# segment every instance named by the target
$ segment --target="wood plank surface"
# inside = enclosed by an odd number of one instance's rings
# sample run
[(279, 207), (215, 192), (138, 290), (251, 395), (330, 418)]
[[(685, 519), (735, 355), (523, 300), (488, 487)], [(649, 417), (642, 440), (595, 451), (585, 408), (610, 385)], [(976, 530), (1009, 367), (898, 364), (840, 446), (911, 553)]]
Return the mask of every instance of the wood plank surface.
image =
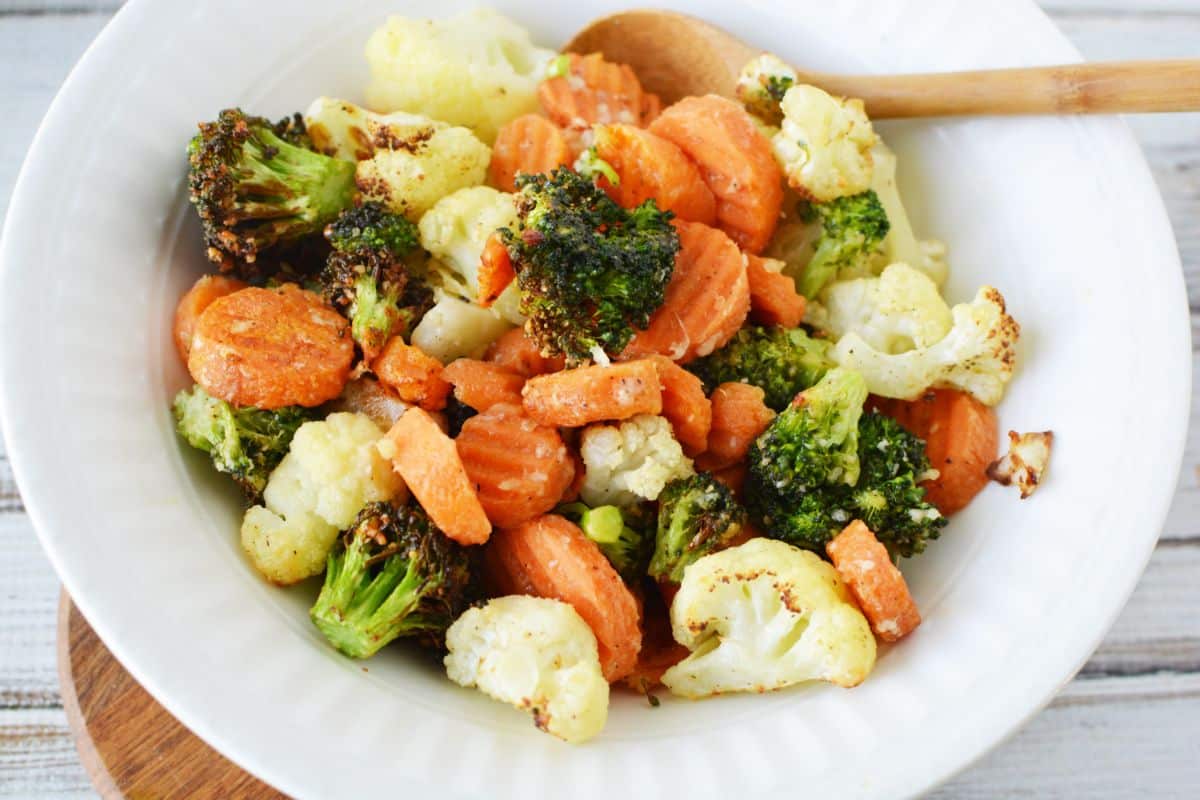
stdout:
[[(1011, 740), (932, 796), (939, 798), (1054, 797), (1197, 797), (1200, 784), (1200, 556), (1200, 403), (1194, 403), (1187, 450), (1177, 493), (1159, 545), (1129, 605), (1082, 672), (1051, 705)], [(59, 693), (55, 670), (55, 625), (58, 584), (25, 516), (0, 442), (0, 705), (0, 798), (79, 798), (96, 796), (75, 752)], [(22, 157), (50, 100), (76, 59), (119, 4), (110, 0), (0, 0), (0, 116), (6, 121), (0, 136), (0, 212), (3, 216)], [(1043, 5), (1089, 59), (1200, 56), (1200, 0), (1047, 0)], [(1193, 314), (1193, 342), (1200, 341), (1200, 114), (1132, 118), (1167, 204), (1179, 241)], [(1194, 397), (1200, 397), (1200, 351), (1193, 351)]]

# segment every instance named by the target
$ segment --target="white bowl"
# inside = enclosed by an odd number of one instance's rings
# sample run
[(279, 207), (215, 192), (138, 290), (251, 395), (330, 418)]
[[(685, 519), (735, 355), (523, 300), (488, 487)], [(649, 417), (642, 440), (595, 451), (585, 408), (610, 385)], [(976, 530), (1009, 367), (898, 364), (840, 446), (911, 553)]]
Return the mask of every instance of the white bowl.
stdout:
[[(901, 178), (918, 230), (950, 243), (952, 298), (965, 299), (982, 281), (1000, 286), (1023, 327), (1020, 373), (999, 413), (1004, 428), (1056, 430), (1051, 478), (1033, 500), (993, 486), (951, 524), (941, 541), (906, 569), (926, 621), (911, 639), (883, 653), (872, 678), (852, 692), (823, 686), (651, 708), (635, 697), (617, 697), (604, 735), (577, 749), (536, 733), (524, 716), (447, 682), (436, 665), (395, 647), (362, 665), (333, 653), (305, 617), (314, 586), (279, 591), (258, 579), (239, 552), (237, 494), (176, 439), (167, 406), (174, 392), (188, 382), (170, 343), (169, 322), (175, 299), (206, 266), (184, 190), (184, 146), (198, 122), (233, 104), (270, 116), (302, 108), (319, 93), (359, 98), (365, 82), (362, 43), (386, 14), (443, 15), (459, 9), (461, 2), (296, 3), (292, 1), (175, 3), (135, 0), (118, 13), (75, 69), (46, 117), (14, 192), (3, 243), (1, 408), (10, 457), (42, 542), (74, 600), (115, 655), (172, 713), (230, 758), (289, 794), (306, 797), (370, 797), (390, 790), (416, 797), (773, 797), (802, 788), (806, 796), (899, 797), (925, 790), (979, 756), (1050, 699), (1088, 657), (1133, 588), (1164, 520), (1183, 446), (1190, 381), (1188, 318), (1179, 262), (1163, 206), (1137, 146), (1119, 118), (980, 119), (879, 126), (901, 157)], [(805, 66), (844, 71), (907, 71), (1061, 62), (1079, 56), (1032, 3), (823, 3), (819, 14), (697, 0), (676, 4)], [(563, 5), (520, 0), (496, 3), (550, 44), (618, 3), (582, 0)]]

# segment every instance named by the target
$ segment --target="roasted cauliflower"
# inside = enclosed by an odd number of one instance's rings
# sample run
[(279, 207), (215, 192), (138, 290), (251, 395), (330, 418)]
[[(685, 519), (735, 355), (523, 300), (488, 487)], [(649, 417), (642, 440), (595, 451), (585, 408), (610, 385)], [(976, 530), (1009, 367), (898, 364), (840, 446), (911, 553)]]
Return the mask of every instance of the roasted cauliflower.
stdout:
[(460, 357), (480, 357), (487, 346), (514, 326), (485, 308), (442, 291), (437, 291), (438, 300), (424, 316), (412, 332), (411, 343), (427, 354), (446, 364)]
[(822, 328), (836, 339), (852, 332), (856, 333), (874, 349), (883, 353), (894, 354), (931, 346), (944, 338), (952, 326), (952, 311), (939, 294), (936, 284), (927, 274), (903, 263), (895, 263), (885, 268), (880, 276), (835, 282), (826, 289), (821, 297), (825, 312), (822, 321)]
[(610, 687), (602, 675), (595, 635), (571, 605), (557, 600), (524, 596), (507, 596), (490, 600), (486, 605), (465, 611), (445, 634), (448, 653), (444, 660), (448, 678), (465, 687), (474, 687), (493, 698), (530, 712), (537, 728), (569, 742), (580, 743), (598, 735), (606, 722)]
[(666, 419), (652, 415), (639, 415), (618, 423), (592, 425), (583, 431), (580, 450), (586, 471), (581, 493), (582, 500), (590, 506), (611, 505), (627, 507), (644, 500), (655, 500), (670, 480), (694, 475), (693, 462), (685, 456)]
[(796, 84), (784, 94), (781, 106), (783, 117), (779, 132), (772, 139), (773, 149), (791, 187), (802, 196), (818, 202), (827, 202), (837, 198), (861, 193), (870, 188), (873, 163), (871, 150), (878, 139), (859, 99), (836, 98), (813, 86)]
[(777, 125), (783, 117), (779, 105), (787, 91), (800, 81), (795, 70), (771, 53), (763, 53), (746, 63), (739, 75), (735, 88), (736, 96), (753, 116), (770, 125)]
[(707, 556), (688, 566), (671, 608), (673, 638), (693, 652), (663, 674), (662, 683), (675, 694), (695, 698), (736, 691), (768, 691), (811, 680), (824, 680), (848, 688), (865, 680), (875, 663), (876, 643), (868, 623), (833, 567), (815, 554), (775, 540), (757, 538), (741, 545)]
[(896, 154), (880, 139), (872, 150), (874, 165), (871, 187), (876, 193), (885, 210), (890, 226), (882, 245), (886, 263), (903, 262), (928, 275), (938, 287), (944, 283), (948, 275), (945, 243), (935, 239), (919, 240), (915, 234), (900, 195), (896, 178), (897, 164)]

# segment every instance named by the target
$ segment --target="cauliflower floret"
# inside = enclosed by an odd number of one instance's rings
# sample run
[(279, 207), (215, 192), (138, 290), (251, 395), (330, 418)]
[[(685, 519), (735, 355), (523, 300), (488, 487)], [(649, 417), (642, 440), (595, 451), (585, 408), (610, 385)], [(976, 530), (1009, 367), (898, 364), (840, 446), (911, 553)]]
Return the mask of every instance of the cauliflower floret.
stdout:
[[(498, 228), (507, 227), (516, 230), (518, 220), (513, 195), (485, 186), (475, 186), (459, 190), (441, 199), (420, 218), (419, 229), (422, 246), (437, 259), (437, 263), (450, 269), (468, 300), (476, 301), (478, 297), (478, 272), (484, 247), (490, 235)], [(493, 312), (514, 325), (522, 324), (524, 319), (519, 310), (519, 294), (515, 280), (490, 307)]]
[(581, 492), (582, 499), (589, 506), (613, 505), (627, 507), (644, 500), (655, 500), (669, 481), (694, 474), (693, 462), (684, 455), (680, 444), (674, 437), (670, 423), (662, 417), (651, 415), (639, 415), (618, 423), (591, 425), (583, 432), (580, 451), (586, 470)]
[(780, 103), (784, 95), (799, 79), (796, 71), (773, 54), (763, 53), (750, 61), (741, 69), (736, 85), (736, 95), (752, 116), (756, 117), (769, 124), (778, 124), (781, 118)]
[(872, 173), (871, 147), (878, 141), (860, 99), (836, 98), (811, 85), (795, 85), (786, 92), (781, 103), (783, 117), (780, 132), (772, 138), (773, 149), (791, 187), (803, 196), (818, 202), (825, 202), (844, 196), (858, 194), (870, 188)]
[(292, 583), (321, 572), (338, 530), (348, 528), (361, 508), (368, 503), (393, 499), (405, 489), (402, 481), (378, 449), (384, 432), (366, 415), (354, 413), (333, 413), (324, 420), (305, 423), (297, 430), (288, 453), (271, 474), (263, 494), (265, 506), (253, 506), (244, 517), (241, 533), (243, 547), (257, 568), (269, 579), (280, 584)]
[(874, 168), (870, 188), (876, 192), (886, 212), (890, 225), (889, 231), (883, 242), (883, 250), (888, 263), (904, 262), (927, 274), (937, 286), (943, 285), (948, 275), (945, 244), (938, 240), (918, 240), (900, 197), (896, 177), (897, 157), (880, 139), (873, 150)]
[(987, 477), (1005, 486), (1017, 484), (1021, 499), (1026, 499), (1032, 495), (1042, 483), (1047, 469), (1054, 437), (1052, 431), (1034, 432), (1019, 434), (1011, 429), (1008, 433), (1010, 447), (1008, 452), (987, 467)]
[(607, 719), (609, 686), (602, 674), (595, 635), (571, 605), (557, 600), (524, 596), (509, 596), (492, 599), (484, 607), (469, 609), (456, 620), (446, 633), (447, 655), (444, 660), (448, 678), (465, 687), (475, 687), (495, 699), (530, 711), (537, 728), (575, 744), (586, 741), (600, 732)]
[(490, 148), (484, 144), (467, 128), (441, 125), (426, 138), (407, 136), (393, 140), (375, 139), (376, 149), (372, 158), (357, 162), (356, 182), (364, 200), (381, 202), (392, 211), (415, 221), (441, 198), (459, 189), (483, 183), (491, 156)]
[(526, 30), (493, 10), (480, 8), (437, 21), (392, 17), (368, 39), (365, 53), (372, 74), (366, 92), (368, 106), (385, 111), (400, 110), (418, 112), (471, 128), (484, 142), (492, 143), (498, 129), (510, 119), (538, 110), (536, 91), (546, 66), (555, 53), (534, 46)]
[(399, 112), (388, 114), (378, 114), (344, 100), (322, 96), (313, 101), (304, 114), (306, 129), (316, 150), (329, 156), (346, 160), (359, 161), (371, 158), (378, 149), (408, 148), (419, 142), (430, 139), (438, 130), (451, 127), (447, 124), (422, 115)]
[(841, 281), (832, 284), (821, 294), (824, 308), (823, 329), (838, 339), (853, 330), (874, 349), (884, 353), (893, 354), (932, 345), (944, 338), (951, 328), (952, 318), (950, 308), (941, 297), (935, 284), (927, 275), (903, 263), (895, 263), (885, 268), (880, 276)]
[(1015, 346), (1021, 330), (1016, 321), (1007, 314), (1003, 296), (993, 287), (983, 286), (972, 302), (956, 305), (951, 309), (953, 324), (947, 335), (932, 345), (897, 354), (878, 351), (857, 332), (851, 331), (840, 338), (830, 355), (841, 366), (859, 371), (863, 376), (871, 393), (890, 398), (914, 399), (930, 387), (941, 386), (959, 389), (967, 392), (986, 405), (997, 405), (1015, 367)]
[(703, 557), (687, 567), (670, 611), (674, 638), (693, 653), (664, 673), (662, 683), (675, 694), (695, 698), (731, 691), (768, 691), (811, 680), (824, 680), (848, 688), (863, 682), (875, 664), (876, 644), (869, 625), (833, 567), (813, 553), (776, 540), (756, 538), (744, 544)]
[(424, 316), (412, 332), (411, 343), (427, 354), (446, 364), (460, 357), (480, 358), (488, 345), (514, 326), (485, 308), (436, 290), (437, 302)]

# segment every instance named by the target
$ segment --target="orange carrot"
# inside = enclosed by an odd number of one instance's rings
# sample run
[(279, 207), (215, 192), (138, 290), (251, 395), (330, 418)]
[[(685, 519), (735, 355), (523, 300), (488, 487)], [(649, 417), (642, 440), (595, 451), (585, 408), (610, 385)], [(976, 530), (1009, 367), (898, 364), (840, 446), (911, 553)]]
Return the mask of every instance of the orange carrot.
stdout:
[(646, 359), (655, 365), (662, 390), (662, 415), (672, 426), (675, 436), (689, 457), (694, 457), (705, 450), (712, 421), (712, 406), (705, 393), (702, 381), (697, 377), (663, 356), (651, 356)]
[[(755, 255), (747, 255), (747, 272), (751, 304), (750, 319), (761, 325), (775, 325), (791, 328), (799, 326), (804, 317), (806, 309), (806, 299), (797, 293), (794, 280), (778, 271), (766, 268), (773, 259), (765, 259)], [(779, 266), (783, 262), (774, 262)]]
[(271, 409), (290, 405), (315, 406), (338, 397), (348, 379), (355, 349), (347, 321), (317, 295), (291, 284), (272, 289), (249, 287), (221, 297), (210, 303), (197, 319), (188, 358), (188, 368), (194, 380), (211, 395), (237, 405)]
[(491, 306), (512, 282), (516, 276), (509, 254), (497, 232), (493, 232), (486, 241), (481, 256), (481, 261), (478, 273), (479, 293), (479, 305), (486, 308)]
[(185, 364), (187, 363), (193, 334), (199, 317), (210, 304), (220, 298), (245, 288), (247, 284), (239, 280), (220, 275), (204, 275), (182, 296), (176, 308), (173, 326), (173, 334), (176, 348)]
[(524, 333), (523, 328), (514, 328), (505, 333), (490, 345), (485, 354), (485, 360), (507, 368), (527, 378), (534, 376), (562, 370), (566, 364), (562, 356), (546, 357), (541, 355), (538, 345)]
[[(714, 478), (727, 486), (740, 502), (743, 498), (743, 490), (748, 471), (747, 464), (742, 460), (731, 465), (716, 468), (708, 467)], [(707, 467), (698, 465), (703, 471)]]
[(712, 225), (716, 218), (716, 204), (712, 193), (704, 182), (699, 170), (681, 150), (672, 143), (646, 130), (630, 125), (616, 125), (596, 126), (594, 130), (594, 145), (597, 156), (609, 164), (618, 175), (619, 181), (615, 186), (602, 176), (598, 180), (598, 185), (623, 207), (632, 208), (649, 199), (655, 200), (659, 208), (673, 211), (681, 219)]
[(659, 591), (645, 591), (642, 615), (642, 646), (633, 672), (624, 679), (624, 683), (633, 690), (644, 694), (661, 684), (661, 677), (664, 672), (689, 655), (689, 651), (674, 640), (669, 615), (669, 605)]
[(521, 391), (525, 381), (523, 377), (500, 365), (471, 359), (461, 358), (447, 365), (442, 375), (453, 387), (454, 396), (461, 402), (481, 413), (500, 403), (510, 403), (520, 406), (522, 402)]
[(662, 392), (655, 365), (646, 359), (604, 366), (593, 365), (530, 378), (522, 391), (525, 411), (534, 420), (545, 425), (576, 427), (603, 420), (621, 420), (640, 414), (659, 414), (662, 410)]
[(662, 103), (661, 98), (656, 94), (645, 91), (643, 102), (641, 118), (641, 124), (646, 127), (655, 120), (662, 112)]
[(464, 545), (481, 544), (489, 539), (491, 525), (465, 469), (455, 444), (428, 413), (419, 408), (412, 408), (403, 414), (387, 433), (385, 442), (380, 445), (380, 452), (392, 461), (393, 467), (404, 480), (413, 495), (432, 520), (447, 536)]
[(890, 416), (915, 435), (925, 440), (927, 454), (932, 468), (938, 470), (938, 477), (923, 483), (927, 499), (947, 516), (964, 508), (988, 484), (987, 467), (996, 458), (999, 442), (999, 429), (994, 411), (965, 392), (948, 389), (934, 389), (915, 401), (881, 400), (874, 404), (879, 411)]
[(552, 122), (544, 117), (534, 114), (526, 114), (510, 121), (499, 130), (493, 147), (489, 173), (492, 184), (501, 191), (510, 192), (516, 191), (515, 177), (519, 174), (538, 174), (551, 172), (556, 167), (569, 164), (571, 160), (567, 142), (559, 128)]
[(673, 142), (698, 165), (706, 183), (716, 198), (717, 225), (749, 253), (757, 254), (767, 245), (776, 227), (783, 200), (782, 174), (768, 141), (756, 127), (742, 107), (731, 100), (714, 95), (688, 97), (665, 109), (649, 127), (652, 132)]
[(653, 109), (653, 101), (648, 101), (637, 77), (628, 65), (608, 63), (598, 52), (582, 56), (572, 53), (566, 55), (568, 62), (567, 75), (546, 79), (539, 85), (538, 96), (546, 115), (562, 128), (581, 130), (597, 123), (619, 123), (640, 124), (645, 114)]
[(752, 443), (766, 428), (774, 418), (775, 413), (765, 405), (763, 389), (746, 384), (732, 382), (719, 385), (711, 394), (712, 410), (712, 424), (708, 440), (707, 451), (698, 458), (696, 464), (698, 469), (716, 472), (743, 461)]
[(495, 587), (504, 593), (519, 593), (556, 599), (571, 604), (596, 635), (603, 674), (610, 682), (622, 679), (634, 670), (641, 644), (637, 601), (598, 547), (567, 519), (554, 515), (544, 515), (514, 528), (498, 531), (485, 550), (488, 576)]
[(886, 642), (894, 642), (908, 634), (920, 624), (921, 617), (901, 572), (893, 563), (886, 549), (863, 522), (856, 519), (826, 545), (826, 551), (835, 568), (855, 599), (877, 637)]
[(697, 223), (675, 221), (680, 238), (680, 249), (676, 257), (674, 271), (666, 290), (664, 302), (652, 316), (647, 330), (637, 332), (623, 353), (623, 359), (659, 353), (681, 364), (709, 354), (732, 338), (745, 321), (750, 305), (749, 288), (745, 264), (741, 253), (731, 239), (719, 230)]
[(400, 336), (393, 336), (387, 343), (378, 357), (372, 362), (371, 367), (381, 383), (391, 388), (401, 400), (431, 411), (444, 409), (451, 386), (443, 376), (443, 365), (436, 359), (426, 354), (417, 347), (406, 343)]
[(574, 477), (575, 468), (567, 448), (555, 428), (539, 425), (525, 416), (520, 405), (499, 404), (467, 420), (455, 442), (467, 475), (476, 487), (479, 500), (493, 525), (502, 528), (514, 527), (552, 509), (559, 501)]

